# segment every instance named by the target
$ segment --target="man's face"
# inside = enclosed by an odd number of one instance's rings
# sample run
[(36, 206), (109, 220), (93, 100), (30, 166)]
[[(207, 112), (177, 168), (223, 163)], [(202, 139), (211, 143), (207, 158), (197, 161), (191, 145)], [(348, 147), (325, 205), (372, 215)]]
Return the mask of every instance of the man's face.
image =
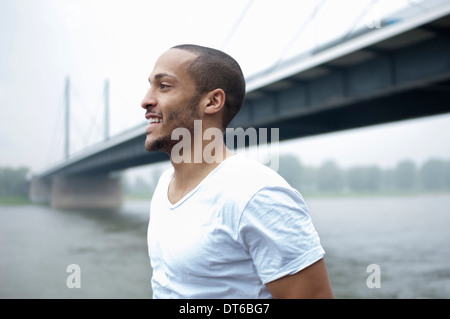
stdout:
[(160, 150), (170, 154), (172, 147), (179, 141), (171, 139), (172, 131), (177, 128), (183, 127), (188, 129), (192, 134), (193, 128), (194, 120), (199, 118), (196, 111), (200, 98), (196, 92), (195, 83), (194, 79), (187, 73), (187, 67), (196, 57), (196, 55), (187, 51), (176, 49), (170, 49), (160, 56), (155, 65), (152, 72), (149, 77), (150, 87), (141, 103), (142, 108), (147, 110), (145, 117), (150, 122), (146, 129), (146, 135), (145, 148), (149, 151), (156, 151)]

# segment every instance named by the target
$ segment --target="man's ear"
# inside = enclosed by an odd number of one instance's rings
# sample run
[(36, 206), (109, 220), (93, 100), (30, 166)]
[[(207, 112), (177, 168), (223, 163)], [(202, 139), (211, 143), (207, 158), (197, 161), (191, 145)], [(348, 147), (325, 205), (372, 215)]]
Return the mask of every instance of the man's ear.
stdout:
[(216, 89), (206, 94), (206, 104), (204, 109), (204, 113), (207, 114), (211, 115), (221, 111), (225, 105), (225, 101), (226, 97), (225, 92), (221, 89)]

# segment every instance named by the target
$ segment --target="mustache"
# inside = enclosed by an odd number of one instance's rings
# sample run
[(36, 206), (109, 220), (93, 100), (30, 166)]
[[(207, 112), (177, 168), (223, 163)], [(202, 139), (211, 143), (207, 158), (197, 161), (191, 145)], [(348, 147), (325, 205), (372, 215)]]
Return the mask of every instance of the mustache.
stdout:
[(145, 114), (148, 115), (146, 114), (156, 115), (160, 117), (164, 116), (163, 115), (161, 112), (156, 112), (149, 110), (147, 110)]

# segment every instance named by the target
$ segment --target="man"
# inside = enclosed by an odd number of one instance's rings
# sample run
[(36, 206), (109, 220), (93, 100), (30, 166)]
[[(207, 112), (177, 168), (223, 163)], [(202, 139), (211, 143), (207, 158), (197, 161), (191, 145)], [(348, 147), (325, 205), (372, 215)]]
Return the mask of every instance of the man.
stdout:
[[(182, 45), (171, 48), (159, 57), (149, 78), (150, 87), (141, 104), (146, 111), (147, 126), (145, 146), (148, 151), (163, 151), (169, 154), (173, 168), (162, 174), (152, 199), (148, 232), (149, 254), (153, 270), (152, 285), (154, 298), (329, 298), (333, 296), (327, 270), (323, 259), (324, 253), (301, 195), (274, 171), (259, 163), (247, 159), (227, 149), (222, 138), (216, 138), (213, 151), (209, 153), (214, 159), (205, 160), (203, 152), (211, 141), (202, 137), (208, 129), (220, 130), (222, 134), (242, 106), (245, 94), (245, 82), (241, 69), (235, 60), (221, 51), (193, 45)], [(177, 148), (179, 134), (172, 135), (179, 128), (190, 133), (189, 147), (183, 149)], [(194, 121), (201, 121), (201, 131), (196, 130)]]

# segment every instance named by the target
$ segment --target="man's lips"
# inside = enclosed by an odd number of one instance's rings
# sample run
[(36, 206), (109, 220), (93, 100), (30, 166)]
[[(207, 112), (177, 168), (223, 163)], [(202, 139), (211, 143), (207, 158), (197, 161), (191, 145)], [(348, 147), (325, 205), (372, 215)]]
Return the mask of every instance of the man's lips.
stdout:
[(155, 118), (159, 119), (158, 118), (162, 120), (162, 114), (157, 113), (153, 112), (146, 112), (145, 117), (146, 119), (150, 120), (151, 118)]
[(151, 112), (147, 112), (145, 115), (145, 116), (148, 121), (148, 125), (146, 128), (146, 132), (148, 135), (152, 131), (154, 127), (160, 125), (162, 122), (162, 116), (159, 115), (159, 114)]

